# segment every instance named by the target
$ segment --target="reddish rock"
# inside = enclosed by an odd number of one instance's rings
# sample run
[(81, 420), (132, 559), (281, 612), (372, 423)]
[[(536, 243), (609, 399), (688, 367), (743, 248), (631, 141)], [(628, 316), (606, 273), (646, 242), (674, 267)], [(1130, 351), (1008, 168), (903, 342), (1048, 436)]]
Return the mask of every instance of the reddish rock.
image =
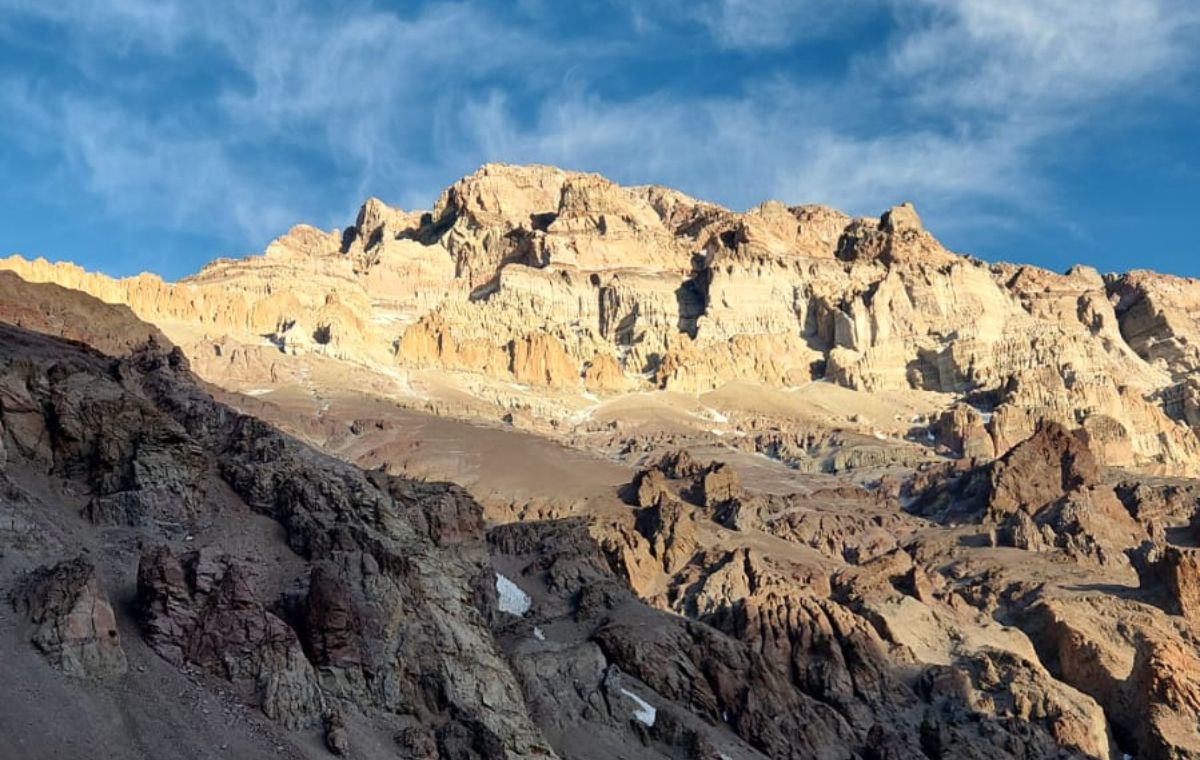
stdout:
[(1020, 443), (994, 465), (990, 474), (991, 493), (988, 502), (989, 511), (995, 515), (1007, 514), (1019, 510), (1032, 514), (1060, 499), (1066, 494), (1087, 485), (1098, 483), (1100, 479), (1100, 466), (1081, 434), (1069, 431), (1057, 423), (1048, 422), (1041, 425), (1033, 436)]
[(318, 713), (323, 702), (311, 664), (305, 657), (295, 632), (282, 620), (266, 610), (257, 599), (245, 571), (230, 558), (209, 547), (179, 557), (161, 547), (144, 553), (138, 572), (138, 608), (147, 642), (161, 655), (175, 664), (192, 663), (228, 680), (248, 698), (255, 700), (267, 716), (297, 727), (310, 723)]
[(364, 661), (361, 641), (362, 621), (355, 604), (352, 592), (344, 578), (338, 574), (337, 570), (326, 564), (317, 564), (310, 573), (309, 586), (304, 607), (304, 631), (307, 650), (317, 666), (349, 667), (362, 665)]
[(1167, 548), (1164, 555), (1162, 576), (1171, 600), (1172, 611), (1190, 620), (1200, 620), (1200, 554), (1197, 550), (1183, 549), (1171, 546)]

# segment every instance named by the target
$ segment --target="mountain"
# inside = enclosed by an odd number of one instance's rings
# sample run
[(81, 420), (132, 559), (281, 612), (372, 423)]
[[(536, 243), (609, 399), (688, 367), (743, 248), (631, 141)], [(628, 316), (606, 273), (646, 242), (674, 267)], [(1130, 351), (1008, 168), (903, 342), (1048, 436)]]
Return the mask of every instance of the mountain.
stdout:
[[(80, 289), (108, 302), (125, 304), (181, 345), (202, 377), (224, 387), (257, 392), (294, 384), (311, 360), (333, 359), (377, 392), (410, 406), (473, 418), (515, 416), (519, 425), (592, 434), (614, 404), (655, 391), (668, 408), (672, 394), (710, 394), (739, 381), (769, 389), (751, 399), (713, 399), (716, 412), (762, 418), (793, 399), (794, 418), (902, 441), (910, 432), (966, 425), (978, 454), (1000, 456), (1046, 420), (1085, 429), (1105, 464), (1167, 475), (1195, 475), (1200, 449), (1192, 425), (1200, 422), (1193, 370), (1200, 362), (1200, 327), (1191, 315), (1200, 299), (1200, 283), (1143, 272), (1104, 276), (1083, 266), (1061, 275), (1028, 266), (989, 264), (947, 251), (926, 231), (912, 206), (895, 207), (876, 219), (853, 219), (827, 208), (766, 204), (740, 214), (659, 187), (622, 188), (598, 176), (548, 168), (489, 165), (447, 189), (429, 213), (405, 213), (372, 199), (363, 206), (354, 225), (338, 233), (299, 225), (257, 257), (217, 261), (174, 285), (148, 275), (118, 281), (68, 266), (11, 258), (0, 264), (29, 280)], [(789, 436), (766, 443), (805, 469), (829, 470), (829, 460)], [(873, 399), (906, 415), (871, 414)], [(977, 408), (979, 415), (961, 409), (939, 424), (956, 401)], [(811, 386), (818, 380), (855, 392), (849, 395)], [(962, 430), (939, 441), (957, 449)], [(762, 442), (739, 442), (740, 448), (765, 452)], [(692, 432), (711, 431), (710, 420), (698, 419)]]
[(0, 588), (13, 614), (0, 617), (1, 754), (28, 757), (192, 757), (631, 758), (1179, 758), (1200, 756), (1200, 587), (1197, 381), (1200, 282), (1143, 272), (1114, 275), (981, 262), (943, 249), (908, 203), (871, 220), (771, 202), (739, 214), (660, 187), (622, 188), (601, 177), (544, 167), (487, 166), (446, 190), (429, 213), (407, 213), (370, 199), (345, 231), (295, 227), (260, 256), (217, 261), (176, 284), (148, 274), (119, 281), (66, 264), (7, 258), (0, 271)]

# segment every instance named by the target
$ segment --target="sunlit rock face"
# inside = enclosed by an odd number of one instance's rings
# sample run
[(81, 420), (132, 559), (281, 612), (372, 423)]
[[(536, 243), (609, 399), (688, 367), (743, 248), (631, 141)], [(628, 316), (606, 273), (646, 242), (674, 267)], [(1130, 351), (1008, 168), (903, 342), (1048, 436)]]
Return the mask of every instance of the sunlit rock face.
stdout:
[(736, 381), (784, 390), (823, 380), (860, 392), (929, 392), (943, 395), (942, 410), (966, 401), (983, 414), (982, 429), (971, 432), (970, 455), (1001, 455), (1047, 420), (1088, 430), (1104, 463), (1170, 473), (1197, 472), (1200, 395), (1189, 375), (1200, 363), (1200, 322), (1193, 317), (1200, 290), (1194, 281), (1139, 272), (1105, 278), (1086, 266), (1061, 274), (1026, 266), (986, 263), (945, 250), (907, 202), (872, 218), (852, 218), (826, 207), (766, 203), (740, 214), (661, 187), (622, 187), (602, 177), (541, 166), (488, 165), (444, 190), (430, 212), (403, 212), (370, 198), (351, 227), (334, 233), (298, 225), (258, 256), (219, 260), (175, 284), (148, 275), (117, 281), (70, 265), (10, 258), (0, 264), (27, 279), (79, 289), (110, 302), (124, 303), (183, 347), (202, 377), (225, 387), (265, 389), (296, 381), (291, 356), (320, 356), (389, 377), (415, 370), (445, 371), (463, 379), (467, 393), (509, 410), (531, 407), (514, 396), (513, 386), (545, 389), (535, 413), (564, 420), (577, 406), (564, 399), (582, 395), (616, 396), (657, 390), (704, 394)]

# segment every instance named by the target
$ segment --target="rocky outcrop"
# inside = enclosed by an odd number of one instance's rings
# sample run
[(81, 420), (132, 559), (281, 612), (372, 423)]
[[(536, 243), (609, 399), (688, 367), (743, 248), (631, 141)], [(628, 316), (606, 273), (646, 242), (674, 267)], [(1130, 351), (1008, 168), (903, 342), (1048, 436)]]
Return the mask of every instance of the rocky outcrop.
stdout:
[[(990, 676), (983, 665), (974, 687), (965, 669), (940, 668), (943, 678), (960, 678), (965, 688), (908, 687), (895, 668), (915, 666), (862, 617), (781, 575), (756, 553), (740, 551), (724, 558), (710, 557), (687, 567), (681, 587), (692, 586), (674, 609), (693, 619), (646, 610), (613, 580), (597, 545), (587, 538), (583, 522), (515, 523), (492, 529), (489, 539), (502, 558), (525, 567), (517, 581), (538, 598), (531, 617), (502, 624), (510, 631), (511, 656), (529, 689), (527, 699), (534, 713), (551, 712), (554, 730), (568, 736), (584, 715), (593, 720), (589, 742), (603, 745), (613, 733), (634, 732), (645, 737), (647, 756), (732, 757), (842, 757), (852, 752), (871, 757), (910, 757), (937, 750), (953, 758), (973, 746), (973, 757), (1051, 756), (1060, 750), (1107, 758), (1108, 745), (1102, 715), (1066, 694), (1045, 694), (1050, 678), (1031, 664), (1015, 700), (998, 680), (1012, 670), (999, 653)], [(567, 674), (574, 688), (557, 692), (545, 673)], [(921, 679), (936, 684), (934, 669)]]
[(661, 562), (664, 572), (673, 573), (691, 561), (699, 546), (696, 537), (697, 526), (693, 508), (668, 494), (660, 494), (654, 502), (641, 510), (637, 518), (637, 529), (648, 542), (650, 554)]
[(1181, 379), (1200, 367), (1200, 347), (1196, 341), (1200, 331), (1195, 315), (1196, 307), (1200, 302), (1200, 281), (1143, 271), (1135, 271), (1127, 274), (1110, 276), (1108, 286), (1116, 302), (1115, 310), (1118, 317), (1121, 334), (1133, 349), (1146, 361), (1161, 365), (1175, 377)]
[(1079, 434), (1073, 434), (1057, 424), (1046, 424), (989, 469), (990, 486), (987, 507), (993, 517), (1020, 511), (1035, 515), (1067, 494), (1098, 483), (1100, 478), (1099, 466), (1093, 453)]
[(14, 609), (24, 614), (33, 628), (30, 638), (33, 644), (51, 664), (71, 676), (101, 680), (115, 680), (126, 672), (127, 662), (116, 625), (116, 617), (94, 565), (85, 558), (81, 557), (36, 570), (23, 580), (11, 598)]
[[(180, 489), (169, 518), (127, 522), (119, 529), (143, 537), (148, 548), (137, 567), (137, 621), (149, 646), (169, 663), (206, 674), (222, 692), (288, 726), (314, 726), (323, 720), (333, 745), (353, 745), (352, 724), (333, 713), (342, 699), (385, 722), (402, 715), (431, 727), (456, 747), (454, 736), (493, 735), (507, 757), (554, 756), (522, 705), (520, 690), (473, 603), (487, 561), (479, 506), (457, 487), (372, 475), (316, 452), (260, 422), (219, 405), (193, 382), (183, 355), (169, 347), (150, 343), (127, 357), (116, 358), (0, 324), (0, 380), (4, 398), (25, 398), (23, 405), (4, 403), (0, 419), (22, 473), (42, 479), (30, 494), (54, 488), (79, 504), (79, 493), (128, 493), (135, 501), (167, 484)], [(41, 628), (34, 639), (68, 669), (115, 669), (120, 650), (111, 611), (88, 569), (69, 565), (52, 572), (19, 601)], [(263, 548), (276, 562), (247, 562), (208, 546), (192, 549), (190, 533), (216, 521), (230, 521), (233, 535), (259, 518), (277, 525), (277, 543)], [(295, 592), (252, 571), (261, 563), (273, 574), (299, 563)], [(22, 544), (19, 552), (40, 551), (37, 544)], [(56, 513), (42, 505), (42, 521)], [(280, 552), (295, 559), (280, 566)], [(135, 557), (121, 572), (133, 573)]]
[(1197, 729), (1197, 718), (1200, 714), (1200, 680), (1196, 676), (1200, 661), (1191, 649), (1174, 639), (1146, 639), (1139, 641), (1127, 688), (1137, 697), (1131, 703), (1144, 710), (1145, 720), (1136, 725), (1136, 731), (1139, 747), (1146, 747), (1145, 756), (1164, 758), (1186, 757), (1200, 752), (1200, 733)]
[(1109, 757), (1113, 752), (1106, 719), (1100, 707), (1054, 679), (1039, 665), (1024, 660), (1010, 652), (986, 649), (961, 661), (970, 679), (963, 698), (974, 708), (989, 714), (999, 714), (1019, 722), (1032, 722), (1044, 726), (1059, 746), (1089, 757)]
[(1197, 727), (1200, 705), (1195, 677), (1196, 658), (1165, 629), (1145, 619), (1135, 607), (1100, 612), (1085, 604), (1046, 602), (1035, 607), (1026, 622), (1035, 628), (1040, 648), (1045, 652), (1053, 672), (1080, 690), (1093, 696), (1103, 707), (1115, 725), (1117, 737), (1139, 757), (1160, 758), (1188, 757), (1200, 751), (1200, 732)]
[(360, 667), (366, 663), (365, 644), (362, 639), (363, 626), (361, 613), (355, 595), (346, 578), (336, 567), (329, 564), (314, 565), (309, 577), (308, 589), (302, 607), (303, 614), (301, 632), (306, 650), (316, 666), (342, 669)]
[(1141, 587), (1152, 595), (1158, 597), (1164, 609), (1172, 614), (1181, 616), (1190, 622), (1200, 620), (1200, 554), (1196, 550), (1147, 542), (1131, 553), (1138, 573)]
[(1130, 568), (1127, 556), (1150, 538), (1147, 528), (1134, 519), (1111, 485), (1103, 482), (1102, 471), (1083, 431), (1070, 431), (1055, 423), (1043, 423), (1035, 433), (999, 459), (938, 482), (915, 498), (909, 510), (947, 522), (977, 521), (990, 528), (993, 543), (1034, 551), (1056, 550), (1085, 561)]
[(1166, 552), (1166, 580), (1175, 611), (1189, 620), (1200, 620), (1200, 557), (1197, 552), (1171, 547)]
[(994, 442), (985, 424), (983, 414), (967, 404), (956, 404), (940, 416), (931, 431), (937, 442), (963, 458), (989, 460), (994, 458), (996, 451)]
[(235, 689), (269, 716), (295, 728), (305, 726), (320, 716), (324, 701), (314, 673), (293, 630), (282, 620), (265, 609), (257, 599), (245, 570), (228, 556), (222, 556), (216, 548), (205, 548), (179, 557), (162, 548), (145, 553), (138, 568), (137, 605), (146, 640), (155, 651), (176, 665), (193, 664), (231, 682)]

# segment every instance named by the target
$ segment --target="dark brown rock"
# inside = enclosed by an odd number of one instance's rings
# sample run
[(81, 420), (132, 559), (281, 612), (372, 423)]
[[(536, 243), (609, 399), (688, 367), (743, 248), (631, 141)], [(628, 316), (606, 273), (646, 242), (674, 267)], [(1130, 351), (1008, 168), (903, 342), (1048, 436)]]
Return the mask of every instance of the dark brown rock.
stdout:
[(303, 631), (307, 651), (317, 666), (350, 667), (365, 664), (361, 639), (362, 621), (355, 602), (355, 596), (345, 578), (331, 564), (316, 564), (309, 576), (309, 585), (304, 607)]
[(1015, 447), (991, 468), (988, 508), (993, 515), (1003, 515), (1019, 510), (1032, 514), (1059, 500), (1066, 494), (1089, 485), (1099, 483), (1101, 474), (1100, 467), (1081, 434), (1069, 431), (1057, 423), (1048, 422), (1041, 425), (1034, 435)]
[(347, 756), (350, 751), (349, 735), (342, 712), (336, 707), (326, 712), (323, 718), (326, 745), (330, 752), (338, 756)]
[(1166, 548), (1163, 558), (1163, 568), (1162, 575), (1171, 603), (1171, 611), (1189, 620), (1200, 620), (1200, 551), (1193, 549), (1183, 549), (1171, 546)]
[(731, 502), (742, 494), (741, 480), (732, 467), (724, 463), (714, 463), (704, 472), (701, 482), (701, 490), (703, 503), (705, 507), (712, 509)]
[(235, 687), (257, 703), (268, 716), (293, 726), (307, 725), (319, 714), (323, 699), (312, 668), (294, 631), (282, 620), (266, 610), (258, 600), (243, 569), (230, 558), (209, 547), (177, 557), (164, 547), (146, 552), (138, 570), (138, 601), (139, 613), (147, 641), (160, 654), (175, 664), (192, 663), (232, 682)]
[(650, 551), (662, 564), (665, 572), (673, 572), (688, 562), (697, 549), (695, 517), (693, 513), (694, 508), (667, 494), (660, 494), (657, 503), (640, 511), (637, 520), (637, 528), (650, 544)]
[(441, 759), (460, 758), (464, 760), (507, 760), (504, 744), (500, 738), (471, 712), (457, 709), (455, 716), (436, 731), (436, 740)]

